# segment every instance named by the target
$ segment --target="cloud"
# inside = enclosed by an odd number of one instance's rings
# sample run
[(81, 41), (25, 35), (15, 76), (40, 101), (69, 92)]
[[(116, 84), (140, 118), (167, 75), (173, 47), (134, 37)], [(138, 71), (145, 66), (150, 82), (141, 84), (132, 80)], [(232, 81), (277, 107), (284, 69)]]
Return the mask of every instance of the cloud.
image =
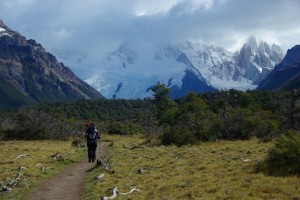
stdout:
[(125, 41), (149, 45), (187, 40), (196, 41), (223, 46), (233, 50), (237, 50), (250, 35), (254, 35), (260, 39), (273, 43), (279, 43), (285, 50), (300, 43), (300, 20), (299, 16), (300, 0), (253, 0), (249, 1), (233, 0), (128, 0), (83, 0), (0, 0), (0, 18), (9, 26), (29, 38), (33, 38), (44, 45), (46, 49), (55, 54), (70, 52), (97, 57), (101, 56), (117, 48), (119, 44)]

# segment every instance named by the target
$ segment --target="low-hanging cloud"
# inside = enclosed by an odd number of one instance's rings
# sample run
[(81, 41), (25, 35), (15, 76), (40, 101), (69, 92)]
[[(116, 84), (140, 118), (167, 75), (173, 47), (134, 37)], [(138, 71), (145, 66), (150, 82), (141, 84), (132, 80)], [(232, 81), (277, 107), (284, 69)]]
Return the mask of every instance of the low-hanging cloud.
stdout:
[(54, 54), (71, 52), (84, 55), (101, 56), (117, 48), (123, 41), (150, 44), (169, 43), (187, 40), (196, 41), (223, 46), (233, 50), (238, 49), (249, 35), (254, 35), (260, 39), (273, 43), (279, 43), (285, 50), (300, 43), (300, 20), (299, 16), (300, 1), (296, 0), (243, 0), (155, 0), (151, 1), (143, 0), (83, 0), (0, 0), (0, 18), (10, 27), (20, 32), (27, 37), (35, 39), (43, 45)]

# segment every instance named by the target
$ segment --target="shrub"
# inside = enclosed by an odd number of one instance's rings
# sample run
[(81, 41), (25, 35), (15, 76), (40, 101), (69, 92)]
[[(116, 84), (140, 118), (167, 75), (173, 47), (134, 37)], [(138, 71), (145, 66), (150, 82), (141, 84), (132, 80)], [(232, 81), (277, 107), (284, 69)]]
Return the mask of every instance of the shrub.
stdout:
[(178, 146), (180, 146), (188, 144), (196, 144), (198, 141), (190, 132), (176, 129), (177, 128), (172, 128), (168, 127), (170, 128), (165, 128), (163, 133), (161, 136), (161, 141), (163, 145), (169, 145), (174, 144)]
[(76, 137), (74, 138), (73, 138), (72, 142), (72, 146), (79, 147), (77, 148), (81, 147), (85, 147), (86, 146), (85, 139), (81, 137)]
[(275, 146), (270, 150), (268, 157), (266, 161), (267, 171), (268, 169), (269, 174), (274, 175), (281, 175), (300, 174), (300, 136), (299, 132), (293, 131), (288, 131), (288, 133), (277, 138), (275, 142)]
[(121, 122), (112, 120), (109, 124), (104, 125), (105, 131), (110, 134), (127, 135), (132, 135), (140, 133), (141, 132), (140, 128), (141, 129), (138, 125), (133, 123), (130, 121), (125, 121)]
[(61, 116), (48, 114), (42, 111), (34, 109), (26, 108), (20, 108), (14, 115), (13, 121), (10, 125), (9, 129), (3, 129), (3, 139), (23, 139), (28, 140), (49, 139), (66, 139), (72, 136), (78, 134), (67, 121)]

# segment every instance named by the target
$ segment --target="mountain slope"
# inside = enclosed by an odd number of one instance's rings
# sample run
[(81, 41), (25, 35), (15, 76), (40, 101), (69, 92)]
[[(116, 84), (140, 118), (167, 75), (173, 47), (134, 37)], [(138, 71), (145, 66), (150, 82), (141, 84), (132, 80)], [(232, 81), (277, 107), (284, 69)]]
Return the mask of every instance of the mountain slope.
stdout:
[(3, 93), (1, 94), (6, 102), (11, 102), (19, 98), (26, 99), (30, 102), (46, 102), (69, 101), (73, 101), (79, 99), (86, 99), (103, 98), (103, 96), (96, 90), (80, 79), (67, 67), (63, 63), (59, 63), (53, 55), (45, 51), (44, 48), (33, 40), (28, 40), (16, 32), (10, 29), (0, 20), (0, 80), (3, 85), (10, 85), (5, 89), (13, 91), (14, 90), (20, 93), (15, 92), (16, 98)]
[[(124, 43), (115, 51), (109, 54), (103, 63), (100, 64), (106, 68), (86, 80), (90, 84), (94, 86), (98, 90), (107, 98), (117, 98), (134, 99), (147, 97), (151, 97), (152, 95), (150, 88), (158, 83), (163, 84), (174, 89), (171, 95), (175, 98), (183, 96), (188, 92), (194, 91), (197, 92), (203, 92), (217, 90), (209, 84), (195, 68), (186, 55), (175, 46), (168, 45), (146, 50), (142, 51), (135, 47), (131, 46), (131, 44)], [(195, 80), (188, 80), (190, 76)]]
[(10, 109), (22, 106), (23, 105), (27, 105), (36, 103), (36, 101), (30, 97), (26, 96), (14, 87), (6, 82), (0, 80), (0, 92), (1, 96), (0, 101), (0, 110)]
[(288, 89), (293, 89), (300, 88), (300, 45), (297, 45), (291, 49), (288, 50), (287, 53), (281, 63), (276, 66), (274, 70), (270, 73), (268, 77), (260, 83), (257, 89), (262, 90), (267, 90)]
[(242, 90), (255, 89), (260, 81), (266, 77), (273, 69), (276, 64), (281, 61), (283, 56), (280, 47), (274, 44), (270, 46), (265, 42), (262, 41), (258, 42), (253, 36), (248, 39), (239, 52), (229, 52), (225, 48), (198, 43), (186, 42), (171, 45), (147, 46), (124, 43), (116, 50), (112, 52), (104, 59), (99, 62), (99, 71), (85, 80), (108, 98), (122, 98), (131, 99), (148, 97), (152, 95), (149, 88), (158, 83), (164, 84), (172, 89), (171, 94), (172, 98), (182, 97), (187, 93), (193, 91), (199, 93), (203, 93), (209, 91), (230, 89), (232, 88)]

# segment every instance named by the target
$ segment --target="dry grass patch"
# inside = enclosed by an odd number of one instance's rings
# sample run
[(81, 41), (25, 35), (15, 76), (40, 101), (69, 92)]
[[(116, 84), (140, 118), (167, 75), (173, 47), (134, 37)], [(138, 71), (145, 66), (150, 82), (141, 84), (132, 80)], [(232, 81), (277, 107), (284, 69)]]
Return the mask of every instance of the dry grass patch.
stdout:
[[(111, 187), (117, 187), (120, 192), (126, 192), (135, 187), (141, 190), (141, 192), (119, 197), (118, 199), (300, 199), (300, 179), (294, 176), (290, 177), (273, 177), (254, 172), (257, 162), (265, 158), (269, 149), (274, 144), (270, 143), (262, 143), (255, 139), (247, 141), (224, 141), (212, 143), (203, 143), (199, 145), (178, 147), (174, 146), (158, 146), (132, 149), (124, 148), (124, 145), (129, 146), (135, 144), (140, 144), (144, 141), (139, 138), (132, 137), (110, 136), (105, 135), (103, 138), (113, 141), (113, 145), (109, 149), (114, 164), (115, 174), (105, 174), (102, 182), (98, 182), (94, 180), (95, 176), (105, 172), (100, 167), (93, 171), (88, 180), (85, 189), (85, 200), (97, 199), (101, 196), (111, 196)], [(138, 173), (138, 169), (142, 169), (142, 174)]]
[[(12, 192), (4, 192), (0, 193), (0, 199), (24, 199), (29, 190), (39, 185), (42, 181), (51, 176), (52, 176), (62, 169), (67, 165), (72, 163), (84, 154), (83, 153), (82, 149), (78, 149), (71, 146), (71, 141), (0, 141), (0, 182), (8, 185), (9, 179), (13, 179), (17, 176), (14, 171), (20, 167), (26, 167), (20, 171), (23, 179), (17, 186), (14, 186)], [(20, 154), (29, 156), (17, 158)]]

